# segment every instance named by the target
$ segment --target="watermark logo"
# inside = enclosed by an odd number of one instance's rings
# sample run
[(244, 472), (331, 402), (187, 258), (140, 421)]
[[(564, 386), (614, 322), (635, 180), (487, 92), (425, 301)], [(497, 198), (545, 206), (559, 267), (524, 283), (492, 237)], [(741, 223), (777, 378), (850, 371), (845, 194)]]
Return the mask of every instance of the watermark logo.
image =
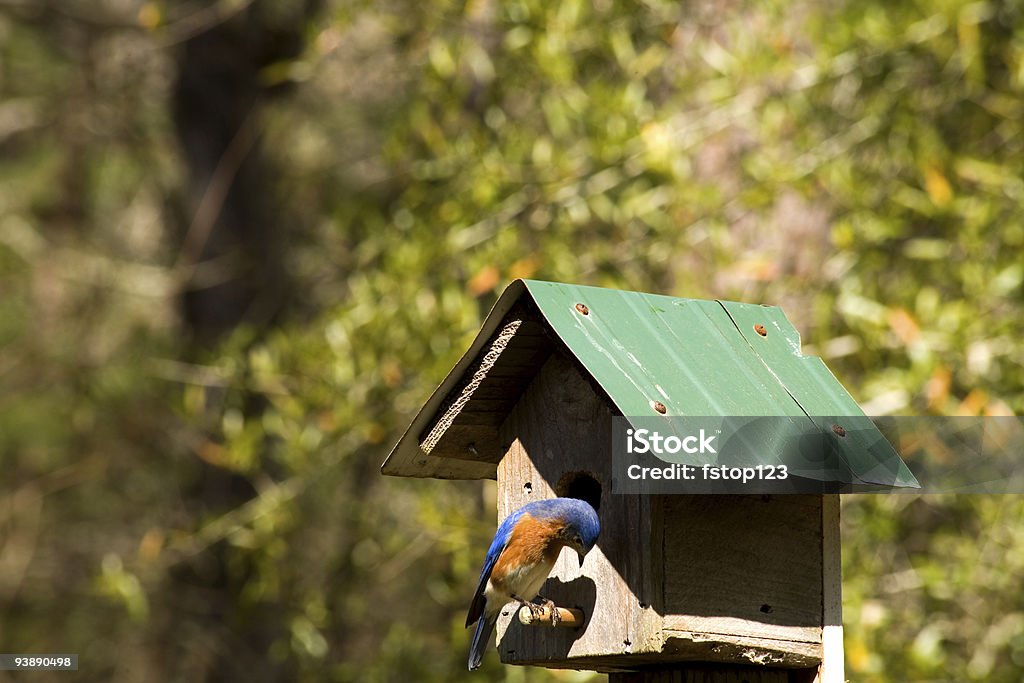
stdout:
[(707, 434), (706, 430), (701, 428), (698, 433), (681, 437), (675, 434), (664, 436), (659, 432), (643, 428), (635, 430), (631, 428), (626, 430), (627, 438), (627, 453), (634, 454), (674, 455), (681, 452), (688, 454), (718, 454), (712, 443), (721, 432), (717, 429), (715, 434)]
[(863, 415), (822, 416), (714, 417), (674, 416), (648, 416), (612, 418), (612, 492), (633, 494), (710, 493), (764, 494), (779, 493), (1024, 493), (1024, 417), (953, 417), (919, 416), (870, 418)]

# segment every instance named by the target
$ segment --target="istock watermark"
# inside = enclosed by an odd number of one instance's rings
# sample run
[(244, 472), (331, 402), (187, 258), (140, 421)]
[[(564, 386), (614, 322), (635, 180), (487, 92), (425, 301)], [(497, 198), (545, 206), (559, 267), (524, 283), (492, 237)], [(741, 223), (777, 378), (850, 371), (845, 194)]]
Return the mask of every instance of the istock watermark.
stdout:
[(934, 493), (1024, 493), (1024, 419), (1015, 417), (988, 417), (980, 418), (828, 416), (616, 417), (613, 422), (612, 493), (638, 494), (887, 492)]
[(717, 435), (707, 435), (704, 429), (699, 429), (699, 434), (680, 437), (675, 434), (664, 436), (659, 432), (646, 429), (635, 430), (630, 427), (627, 431), (627, 453), (636, 454), (652, 453), (656, 455), (684, 453), (691, 454), (717, 453), (712, 444)]

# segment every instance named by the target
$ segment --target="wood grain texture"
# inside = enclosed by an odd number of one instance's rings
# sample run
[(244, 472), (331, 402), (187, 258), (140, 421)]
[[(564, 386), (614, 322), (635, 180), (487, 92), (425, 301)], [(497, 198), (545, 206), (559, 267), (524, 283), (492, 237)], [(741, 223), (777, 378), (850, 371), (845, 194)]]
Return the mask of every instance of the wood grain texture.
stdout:
[(666, 628), (664, 632), (666, 642), (664, 652), (666, 661), (695, 661), (745, 664), (779, 668), (809, 669), (813, 672), (822, 659), (821, 643), (809, 643), (753, 637), (748, 635), (731, 635), (719, 633), (705, 633), (685, 631)]
[(726, 495), (676, 496), (667, 496), (664, 504), (666, 517), (665, 556), (671, 558), (666, 566), (665, 587), (666, 629), (705, 634), (719, 634), (821, 645), (822, 627), (821, 496), (809, 495), (748, 496)]

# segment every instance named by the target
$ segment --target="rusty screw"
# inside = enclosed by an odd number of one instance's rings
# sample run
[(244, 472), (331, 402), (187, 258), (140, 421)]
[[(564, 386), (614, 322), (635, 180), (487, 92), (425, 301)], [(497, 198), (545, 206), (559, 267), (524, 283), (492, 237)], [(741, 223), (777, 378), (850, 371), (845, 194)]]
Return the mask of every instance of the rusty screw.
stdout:
[(763, 324), (758, 323), (754, 325), (754, 329), (759, 335), (763, 337), (767, 335), (767, 331)]
[(581, 303), (576, 303), (575, 307), (578, 312), (583, 315), (589, 315), (589, 308), (585, 304)]
[(845, 437), (847, 431), (843, 427), (837, 424), (833, 424), (831, 427), (832, 431), (837, 435), (841, 437)]
[(655, 411), (661, 414), (665, 414), (667, 412), (667, 408), (663, 402), (659, 401), (652, 401), (651, 404)]

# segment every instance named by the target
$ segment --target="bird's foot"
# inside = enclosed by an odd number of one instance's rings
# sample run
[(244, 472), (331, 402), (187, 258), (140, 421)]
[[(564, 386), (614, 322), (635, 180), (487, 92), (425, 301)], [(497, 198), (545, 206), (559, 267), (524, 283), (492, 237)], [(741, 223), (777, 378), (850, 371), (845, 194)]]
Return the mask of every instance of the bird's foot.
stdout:
[(550, 610), (550, 619), (552, 627), (557, 627), (561, 619), (559, 611), (556, 604), (552, 600), (538, 595), (535, 601), (536, 605), (541, 615), (545, 609)]
[(528, 608), (532, 615), (536, 616), (536, 610), (535, 612), (536, 605), (532, 602), (524, 599), (514, 594), (511, 594), (510, 597), (522, 606)]
[(531, 616), (534, 621), (539, 620), (543, 615), (543, 606), (535, 603), (537, 601), (528, 601), (514, 594), (509, 596), (523, 607), (527, 608), (530, 612)]

